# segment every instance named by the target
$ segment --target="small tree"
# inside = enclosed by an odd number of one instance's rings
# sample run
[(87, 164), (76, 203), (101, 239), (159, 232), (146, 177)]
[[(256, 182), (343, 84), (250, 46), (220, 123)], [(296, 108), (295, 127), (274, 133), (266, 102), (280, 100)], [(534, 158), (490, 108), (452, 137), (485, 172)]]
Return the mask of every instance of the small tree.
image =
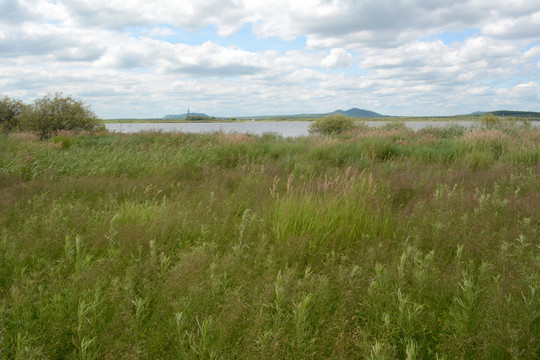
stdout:
[(21, 116), (21, 128), (35, 132), (43, 139), (49, 138), (56, 132), (60, 130), (87, 131), (96, 131), (103, 130), (104, 126), (100, 122), (96, 114), (86, 105), (82, 101), (73, 99), (71, 96), (63, 97), (59, 92), (54, 95), (48, 94), (27, 107)]
[(19, 100), (12, 99), (7, 96), (3, 96), (0, 100), (0, 132), (9, 132), (14, 130), (18, 126), (20, 117), (25, 107), (25, 105)]
[(356, 127), (353, 119), (349, 117), (345, 116), (341, 114), (332, 114), (319, 119), (314, 120), (311, 124), (309, 128), (309, 133), (314, 134), (333, 135), (341, 133), (345, 131), (354, 129)]

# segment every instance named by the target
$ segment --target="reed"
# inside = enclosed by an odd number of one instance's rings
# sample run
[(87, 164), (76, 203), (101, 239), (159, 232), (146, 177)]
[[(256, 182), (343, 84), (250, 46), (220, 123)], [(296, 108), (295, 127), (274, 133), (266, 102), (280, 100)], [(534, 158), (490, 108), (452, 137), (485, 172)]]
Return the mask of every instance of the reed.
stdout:
[(501, 124), (470, 130), (460, 127), (412, 131), (395, 124), (384, 129), (361, 128), (338, 135), (289, 139), (275, 135), (148, 133), (128, 135), (63, 133), (43, 142), (27, 134), (0, 135), (0, 357), (11, 359), (215, 358), (270, 359), (281, 358), (314, 359), (340, 358), (401, 359), (465, 358), (486, 359), (537, 359), (540, 355), (540, 219), (540, 137), (537, 130)]

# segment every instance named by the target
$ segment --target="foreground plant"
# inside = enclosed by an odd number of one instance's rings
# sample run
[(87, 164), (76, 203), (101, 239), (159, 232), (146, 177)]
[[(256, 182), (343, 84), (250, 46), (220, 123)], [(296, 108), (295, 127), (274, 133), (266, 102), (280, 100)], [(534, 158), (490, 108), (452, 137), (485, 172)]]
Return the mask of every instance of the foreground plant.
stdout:
[(393, 127), (329, 137), (282, 138), (274, 135), (178, 134), (62, 134), (44, 142), (26, 134), (0, 135), (0, 358), (15, 359), (291, 359), (537, 359), (540, 355), (540, 218), (540, 130), (468, 130), (457, 128), (414, 132)]

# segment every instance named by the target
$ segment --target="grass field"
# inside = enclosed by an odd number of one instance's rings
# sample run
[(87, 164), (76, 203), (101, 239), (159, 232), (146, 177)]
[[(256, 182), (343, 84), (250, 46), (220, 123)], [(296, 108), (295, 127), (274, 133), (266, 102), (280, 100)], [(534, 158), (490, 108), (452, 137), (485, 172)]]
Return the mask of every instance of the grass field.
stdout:
[(133, 134), (61, 135), (42, 142), (27, 134), (0, 135), (0, 359), (503, 359), (536, 359), (540, 357), (540, 130), (506, 126), (469, 130), (458, 126), (414, 132), (392, 125), (329, 137), (282, 138), (276, 135), (147, 133)]

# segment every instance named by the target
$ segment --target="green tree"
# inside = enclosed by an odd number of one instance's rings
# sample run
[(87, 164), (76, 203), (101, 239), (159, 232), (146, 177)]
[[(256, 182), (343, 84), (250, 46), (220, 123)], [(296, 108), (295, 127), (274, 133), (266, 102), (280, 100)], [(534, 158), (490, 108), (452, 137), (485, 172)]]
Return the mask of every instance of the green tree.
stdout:
[(309, 130), (309, 134), (314, 134), (333, 135), (341, 133), (345, 131), (354, 129), (356, 126), (354, 120), (351, 118), (341, 114), (332, 114), (319, 119), (314, 120), (311, 124)]
[(37, 100), (32, 104), (26, 107), (21, 116), (21, 128), (35, 132), (43, 139), (49, 138), (56, 132), (60, 130), (85, 131), (99, 131), (104, 129), (104, 125), (99, 120), (96, 114), (82, 101), (73, 99), (71, 96), (64, 97), (59, 92), (54, 95), (49, 94)]
[(9, 132), (14, 130), (18, 126), (20, 117), (25, 107), (22, 101), (9, 98), (8, 96), (3, 96), (0, 100), (0, 132)]

